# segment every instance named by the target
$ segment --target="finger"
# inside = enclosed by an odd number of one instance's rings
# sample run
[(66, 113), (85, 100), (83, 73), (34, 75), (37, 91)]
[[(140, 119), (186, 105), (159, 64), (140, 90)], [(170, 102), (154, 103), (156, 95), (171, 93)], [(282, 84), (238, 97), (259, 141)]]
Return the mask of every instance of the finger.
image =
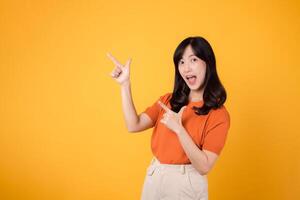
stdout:
[(111, 73), (112, 76), (115, 76), (116, 74), (117, 73), (113, 70)]
[(115, 78), (116, 77), (120, 74), (114, 71), (111, 73), (111, 76)]
[(112, 61), (116, 66), (122, 66), (122, 64), (113, 56), (109, 53), (107, 53), (107, 55)]
[(169, 119), (169, 115), (167, 115), (167, 112), (165, 112), (162, 118), (165, 122), (166, 121)]
[(119, 74), (123, 71), (119, 68), (115, 68), (112, 72), (115, 74)]
[(181, 107), (180, 111), (178, 113), (179, 117), (182, 118), (182, 115), (186, 107), (187, 106), (182, 106), (184, 107)]
[(166, 124), (165, 120), (163, 119), (161, 119), (160, 122), (164, 124)]
[(125, 65), (128, 66), (131, 64), (132, 59), (130, 59), (132, 58), (128, 59)]
[(114, 70), (118, 73), (121, 73), (123, 71), (118, 67)]
[(113, 77), (116, 78), (118, 75), (119, 74), (113, 73)]
[(115, 78), (115, 74), (114, 73), (110, 73), (110, 75), (111, 77)]
[(170, 110), (167, 106), (160, 101), (158, 101), (158, 104), (167, 112), (171, 111)]

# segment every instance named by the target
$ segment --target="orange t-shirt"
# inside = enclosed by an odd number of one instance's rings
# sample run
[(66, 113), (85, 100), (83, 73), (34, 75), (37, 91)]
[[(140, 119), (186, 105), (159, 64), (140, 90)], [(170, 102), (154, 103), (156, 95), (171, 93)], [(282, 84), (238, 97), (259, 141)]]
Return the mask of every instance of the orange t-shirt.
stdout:
[[(182, 115), (182, 124), (194, 142), (201, 150), (204, 149), (220, 155), (222, 149), (225, 143), (230, 124), (230, 116), (224, 105), (215, 110), (211, 109), (207, 115), (197, 115), (192, 108), (194, 106), (200, 107), (203, 105), (203, 101), (198, 101), (194, 102), (189, 102)], [(170, 101), (172, 93), (167, 93), (161, 97), (152, 105), (146, 108), (144, 111), (153, 121), (155, 123), (151, 139), (151, 149), (153, 154), (161, 163), (168, 164), (189, 164), (191, 163), (184, 150), (175, 132), (170, 129), (160, 122), (165, 112), (157, 102), (159, 100), (171, 109)]]

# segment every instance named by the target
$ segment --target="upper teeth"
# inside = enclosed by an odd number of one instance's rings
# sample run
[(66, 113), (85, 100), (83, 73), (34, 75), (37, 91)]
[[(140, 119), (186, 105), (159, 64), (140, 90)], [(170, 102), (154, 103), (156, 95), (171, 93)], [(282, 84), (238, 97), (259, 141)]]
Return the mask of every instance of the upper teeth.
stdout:
[(195, 76), (193, 75), (189, 75), (191, 76), (187, 76), (187, 78), (190, 78)]

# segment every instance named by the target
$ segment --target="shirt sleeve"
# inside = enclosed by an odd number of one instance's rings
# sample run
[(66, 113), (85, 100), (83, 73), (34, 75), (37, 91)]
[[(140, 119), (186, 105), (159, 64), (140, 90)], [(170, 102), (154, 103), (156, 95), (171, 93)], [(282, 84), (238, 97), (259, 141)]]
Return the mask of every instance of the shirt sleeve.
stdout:
[(158, 103), (159, 99), (162, 103), (166, 104), (169, 99), (170, 96), (171, 98), (171, 93), (167, 93), (163, 95), (158, 98), (152, 105), (147, 107), (143, 112), (144, 113), (146, 113), (151, 119), (154, 123), (155, 125), (157, 120), (158, 119), (159, 113), (161, 109), (160, 105)]
[(230, 116), (223, 104), (223, 107), (216, 110), (213, 110), (213, 112), (208, 120), (208, 124), (207, 128), (202, 149), (203, 149), (214, 152), (219, 156), (225, 144), (227, 136), (230, 126)]

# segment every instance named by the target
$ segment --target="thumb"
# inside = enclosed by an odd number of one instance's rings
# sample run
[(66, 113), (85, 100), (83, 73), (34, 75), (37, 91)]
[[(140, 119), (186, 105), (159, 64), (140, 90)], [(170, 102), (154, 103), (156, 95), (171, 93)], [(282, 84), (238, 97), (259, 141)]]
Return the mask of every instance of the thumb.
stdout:
[(182, 115), (186, 107), (187, 106), (182, 106), (184, 107), (181, 107), (180, 111), (178, 113), (179, 116), (181, 120), (182, 119)]
[(132, 59), (130, 57), (126, 62), (125, 66), (128, 67), (130, 66), (131, 62)]

